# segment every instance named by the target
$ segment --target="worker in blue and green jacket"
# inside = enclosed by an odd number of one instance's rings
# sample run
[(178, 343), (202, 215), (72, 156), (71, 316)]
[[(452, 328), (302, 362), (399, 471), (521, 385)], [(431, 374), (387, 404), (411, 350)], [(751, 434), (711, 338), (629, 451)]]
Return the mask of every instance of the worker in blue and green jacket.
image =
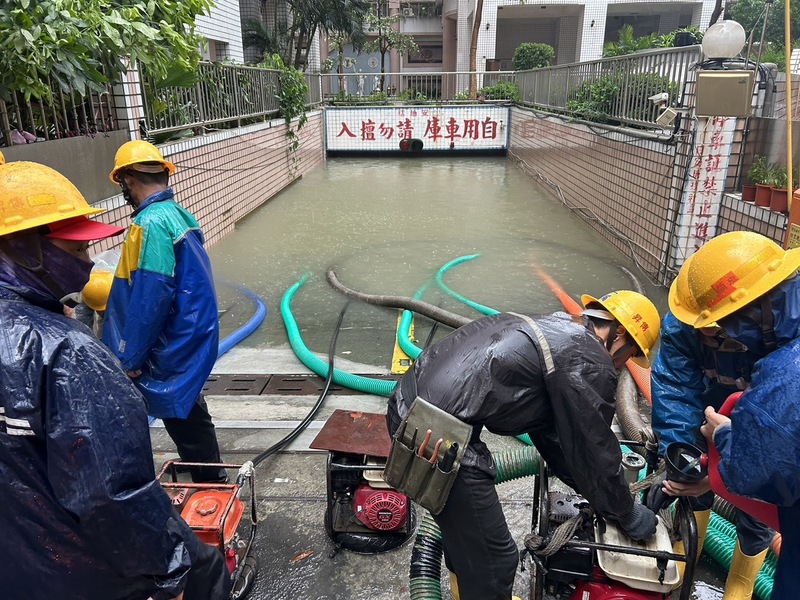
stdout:
[[(127, 373), (147, 401), (149, 414), (162, 420), (183, 462), (221, 463), (215, 430), (201, 391), (217, 357), (219, 333), (217, 303), (209, 257), (204, 248), (204, 237), (195, 218), (175, 201), (168, 179), (175, 172), (175, 165), (165, 160), (159, 150), (147, 141), (129, 141), (118, 149), (110, 178), (121, 187), (124, 198), (133, 208), (133, 220), (125, 239), (107, 305), (102, 339), (118, 357)], [(226, 479), (226, 471), (217, 467), (191, 468), (193, 482), (220, 482)]]

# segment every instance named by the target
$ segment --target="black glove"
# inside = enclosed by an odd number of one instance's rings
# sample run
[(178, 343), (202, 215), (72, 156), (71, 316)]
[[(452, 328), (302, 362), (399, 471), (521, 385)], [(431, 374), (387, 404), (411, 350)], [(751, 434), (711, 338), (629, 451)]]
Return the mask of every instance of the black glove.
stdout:
[(646, 540), (655, 535), (657, 526), (657, 519), (655, 513), (645, 506), (635, 502), (632, 511), (625, 517), (619, 521), (619, 525), (630, 538), (635, 541)]
[(664, 479), (661, 478), (652, 483), (645, 496), (644, 502), (645, 506), (655, 513), (669, 506), (678, 497), (667, 495), (662, 489)]

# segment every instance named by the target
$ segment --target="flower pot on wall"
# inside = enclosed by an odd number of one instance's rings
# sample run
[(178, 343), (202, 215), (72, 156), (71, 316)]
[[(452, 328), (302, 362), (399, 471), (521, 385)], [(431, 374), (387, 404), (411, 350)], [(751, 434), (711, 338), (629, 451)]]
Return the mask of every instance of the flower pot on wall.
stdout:
[(751, 202), (751, 203), (755, 201), (756, 193), (756, 185), (752, 184), (744, 184), (742, 187), (742, 200), (746, 202)]
[(787, 189), (773, 188), (771, 193), (769, 206), (771, 211), (776, 212), (784, 213), (788, 212), (788, 193)]
[(768, 207), (770, 206), (772, 186), (764, 184), (756, 184), (756, 190), (755, 203), (757, 206)]

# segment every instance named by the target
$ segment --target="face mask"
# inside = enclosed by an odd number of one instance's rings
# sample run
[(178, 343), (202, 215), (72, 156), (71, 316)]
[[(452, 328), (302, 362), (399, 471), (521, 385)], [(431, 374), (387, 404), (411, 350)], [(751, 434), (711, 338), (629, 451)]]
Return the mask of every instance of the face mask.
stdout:
[(80, 292), (89, 280), (91, 271), (94, 263), (82, 260), (52, 244), (47, 238), (42, 238), (41, 246), (42, 250), (42, 266), (59, 288), (64, 292), (59, 298), (76, 292)]
[(59, 300), (71, 293), (81, 291), (88, 281), (93, 263), (84, 261), (57, 247), (44, 237), (35, 234), (31, 235), (9, 236), (4, 240), (3, 248), (5, 259), (3, 263), (4, 270), (8, 270), (7, 281), (17, 281), (45, 296)]

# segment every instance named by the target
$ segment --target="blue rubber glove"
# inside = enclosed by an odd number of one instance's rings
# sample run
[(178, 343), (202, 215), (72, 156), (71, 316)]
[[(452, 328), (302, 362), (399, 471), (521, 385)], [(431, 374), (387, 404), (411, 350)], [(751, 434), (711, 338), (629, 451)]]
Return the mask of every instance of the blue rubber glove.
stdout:
[(645, 506), (639, 503), (634, 503), (632, 511), (625, 517), (619, 521), (619, 525), (630, 538), (635, 541), (647, 540), (655, 535), (657, 526), (657, 519), (655, 513)]

